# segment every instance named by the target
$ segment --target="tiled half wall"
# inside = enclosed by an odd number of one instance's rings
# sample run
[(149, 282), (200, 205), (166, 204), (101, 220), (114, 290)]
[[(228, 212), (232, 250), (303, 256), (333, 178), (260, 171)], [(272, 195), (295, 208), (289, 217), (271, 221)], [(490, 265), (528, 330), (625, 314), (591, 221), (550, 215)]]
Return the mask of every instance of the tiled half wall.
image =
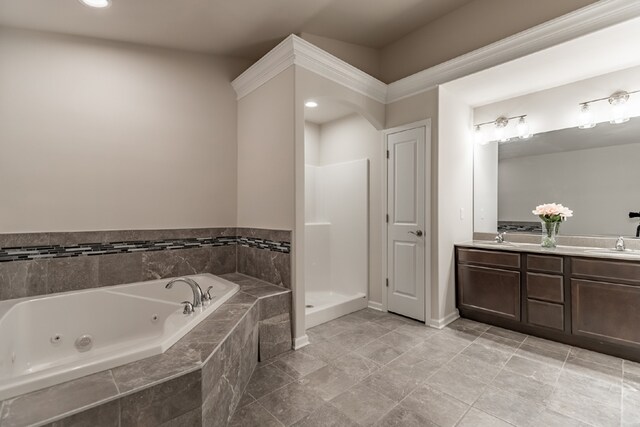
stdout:
[(0, 300), (17, 298), (171, 277), (202, 273), (223, 274), (240, 272), (286, 288), (291, 288), (291, 231), (244, 228), (207, 228), (199, 229), (144, 230), (49, 233), (0, 234)]

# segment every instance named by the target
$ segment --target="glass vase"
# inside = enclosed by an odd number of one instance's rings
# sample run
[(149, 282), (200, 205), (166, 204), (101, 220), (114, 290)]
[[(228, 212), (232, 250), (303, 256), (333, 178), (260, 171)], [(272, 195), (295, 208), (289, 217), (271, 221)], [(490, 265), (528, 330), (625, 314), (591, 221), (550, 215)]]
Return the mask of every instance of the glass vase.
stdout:
[(541, 246), (544, 248), (555, 248), (557, 245), (556, 239), (559, 231), (560, 222), (552, 222), (542, 221), (542, 235)]

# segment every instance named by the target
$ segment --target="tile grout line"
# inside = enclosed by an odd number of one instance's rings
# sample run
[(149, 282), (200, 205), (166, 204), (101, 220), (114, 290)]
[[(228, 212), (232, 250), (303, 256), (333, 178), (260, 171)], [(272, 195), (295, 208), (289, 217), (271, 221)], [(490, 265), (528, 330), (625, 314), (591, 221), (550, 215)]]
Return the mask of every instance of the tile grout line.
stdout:
[[(381, 419), (397, 407), (405, 400), (416, 390), (421, 387), (427, 386), (425, 387), (433, 388), (426, 382), (431, 378), (439, 372), (444, 366), (450, 362), (472, 344), (480, 337), (478, 335), (474, 340), (469, 342), (465, 347), (454, 355), (432, 374), (426, 379), (420, 382), (419, 385), (410, 392), (399, 401), (388, 411), (384, 415)], [(412, 349), (417, 347), (425, 342), (430, 340), (434, 336), (442, 334), (442, 330), (440, 330), (435, 334), (422, 341), (423, 343), (419, 344), (412, 348)], [(456, 419), (456, 425), (461, 421), (468, 412), (473, 405), (468, 405), (467, 409), (457, 421)], [(437, 391), (446, 395), (455, 400), (467, 405), (466, 403), (461, 401), (457, 398), (448, 394), (448, 393), (438, 390)], [(390, 363), (396, 360), (406, 354), (409, 350), (406, 352), (389, 362)], [(429, 359), (423, 359), (425, 361)], [(365, 386), (367, 384), (362, 384)]]
[[(354, 384), (342, 391), (337, 397), (360, 385), (388, 399), (388, 397), (384, 395), (373, 389), (363, 382), (372, 376), (378, 373), (379, 370), (387, 366), (394, 361), (406, 354), (409, 350), (406, 351), (390, 361), (386, 364), (380, 364), (366, 356), (358, 354), (357, 351), (367, 345), (392, 332), (396, 331), (396, 328), (377, 338), (365, 344), (347, 352), (346, 354), (338, 357), (342, 357), (350, 354), (354, 354), (358, 356), (368, 360), (381, 366), (381, 368), (372, 373), (369, 374), (360, 379)], [(397, 402), (386, 412), (380, 417), (377, 421), (381, 420), (400, 404), (400, 402), (410, 395), (412, 393), (408, 393), (401, 401)], [(413, 347), (410, 350), (415, 348), (422, 344), (436, 334), (426, 338), (427, 339), (422, 339), (422, 342), (417, 344)], [(373, 323), (379, 326), (383, 327), (385, 326), (381, 325), (374, 320), (363, 322), (366, 323)], [(327, 401), (325, 403), (329, 404), (335, 408), (335, 406), (331, 403), (334, 398)], [(336, 367), (339, 371), (346, 372), (341, 369)], [(422, 385), (421, 383), (416, 389)], [(336, 409), (342, 413), (337, 407)], [(410, 324), (409, 321), (405, 323)]]
[(280, 419), (273, 414), (263, 405), (262, 405), (260, 401), (256, 399), (255, 402), (256, 404), (262, 408), (270, 415), (279, 423), (284, 427), (286, 425), (280, 421)]

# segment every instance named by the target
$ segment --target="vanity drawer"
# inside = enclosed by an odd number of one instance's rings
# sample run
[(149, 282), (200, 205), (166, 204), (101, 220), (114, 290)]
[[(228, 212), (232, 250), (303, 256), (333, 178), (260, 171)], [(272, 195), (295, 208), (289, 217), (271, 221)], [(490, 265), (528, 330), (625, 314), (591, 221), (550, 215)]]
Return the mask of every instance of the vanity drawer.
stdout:
[(622, 281), (640, 285), (640, 263), (634, 263), (583, 258), (573, 258), (571, 266), (572, 275), (585, 276), (610, 281)]
[(527, 273), (526, 280), (528, 298), (530, 298), (552, 302), (563, 303), (564, 301), (564, 293), (563, 276), (558, 276), (534, 273)]
[(545, 327), (562, 331), (564, 330), (564, 305), (556, 304), (529, 299), (527, 302), (527, 311), (528, 323), (533, 325)]
[(536, 271), (563, 274), (563, 257), (552, 256), (532, 255), (527, 255), (527, 269), (532, 271)]
[(459, 262), (464, 263), (486, 265), (501, 267), (520, 268), (520, 254), (494, 251), (488, 251), (473, 249), (458, 249), (458, 258)]

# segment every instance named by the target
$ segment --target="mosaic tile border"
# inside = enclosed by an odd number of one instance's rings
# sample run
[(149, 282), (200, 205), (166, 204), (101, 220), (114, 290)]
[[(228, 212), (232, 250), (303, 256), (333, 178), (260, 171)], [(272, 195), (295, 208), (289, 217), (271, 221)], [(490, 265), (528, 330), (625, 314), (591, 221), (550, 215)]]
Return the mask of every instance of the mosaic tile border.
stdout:
[(234, 246), (238, 245), (282, 253), (290, 253), (291, 243), (283, 241), (279, 242), (270, 240), (250, 237), (232, 236), (221, 236), (219, 237), (212, 237), (134, 241), (129, 241), (102, 243), (90, 243), (67, 245), (47, 245), (10, 247), (0, 248), (0, 262), (9, 262), (13, 261), (91, 256), (111, 254), (187, 249), (205, 247), (211, 247)]
[(538, 233), (542, 231), (540, 222), (531, 222), (509, 221), (499, 221), (497, 230), (500, 232), (511, 232), (534, 233)]

